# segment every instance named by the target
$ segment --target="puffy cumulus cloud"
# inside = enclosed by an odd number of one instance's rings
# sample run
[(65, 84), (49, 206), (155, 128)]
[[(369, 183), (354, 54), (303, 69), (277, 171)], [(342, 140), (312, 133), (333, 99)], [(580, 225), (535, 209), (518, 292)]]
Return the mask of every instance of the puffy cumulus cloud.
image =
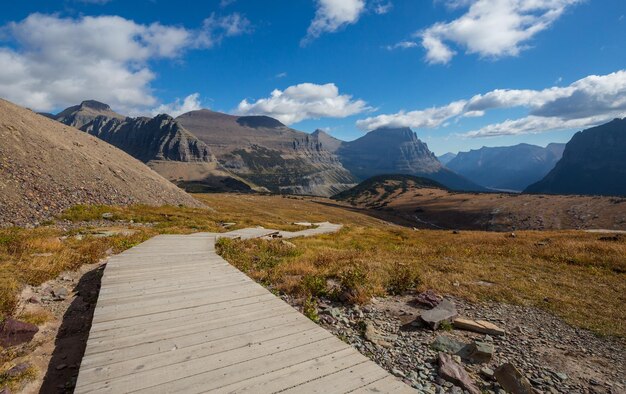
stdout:
[(465, 49), (468, 53), (477, 54), (484, 57), (496, 58), (506, 56), (516, 56), (527, 47), (527, 42), (538, 33), (550, 27), (563, 13), (569, 7), (584, 0), (450, 0), (444, 1), (449, 8), (464, 8), (469, 7), (466, 13), (451, 22), (443, 23), (437, 23), (416, 34), (421, 37), (423, 46), (426, 51), (426, 61), (432, 64), (444, 64), (449, 62), (455, 54), (449, 43)]
[(507, 120), (501, 123), (488, 125), (478, 130), (468, 132), (462, 135), (469, 138), (492, 137), (507, 135), (530, 134), (534, 134), (542, 132), (568, 129), (585, 128), (598, 125), (610, 119), (605, 116), (596, 116), (587, 118), (573, 119), (565, 120), (559, 117), (540, 117), (531, 115), (520, 119), (512, 120)]
[(435, 128), (456, 117), (481, 117), (489, 110), (520, 107), (528, 108), (529, 112), (527, 117), (515, 120), (508, 120), (499, 124), (489, 125), (465, 134), (470, 137), (477, 137), (529, 133), (589, 126), (617, 117), (626, 117), (626, 69), (605, 75), (591, 75), (563, 87), (552, 87), (540, 90), (497, 89), (484, 94), (475, 95), (469, 99), (456, 101), (444, 106), (408, 112), (403, 111), (393, 114), (386, 114), (357, 121), (357, 126), (362, 129), (369, 130), (387, 126), (400, 127)]
[(277, 89), (273, 91), (269, 97), (250, 102), (244, 99), (238, 106), (236, 113), (243, 115), (265, 115), (273, 117), (288, 125), (307, 119), (332, 118), (342, 118), (361, 113), (371, 109), (364, 100), (353, 100), (352, 96), (340, 93), (336, 85), (332, 83), (321, 85), (310, 83), (304, 83), (288, 87), (283, 91)]
[(347, 25), (356, 23), (366, 8), (365, 0), (316, 0), (317, 4), (317, 10), (315, 16), (308, 29), (306, 37), (301, 41), (301, 45), (305, 45), (316, 38), (325, 33), (334, 32)]
[(380, 128), (394, 128), (403, 127), (426, 128), (433, 128), (438, 127), (451, 118), (462, 114), (465, 105), (465, 101), (457, 101), (441, 107), (435, 107), (426, 109), (407, 112), (401, 111), (395, 114), (372, 117), (357, 121), (357, 127), (366, 130), (374, 130)]
[(176, 117), (185, 113), (201, 109), (202, 105), (200, 99), (200, 93), (195, 93), (190, 95), (189, 95), (181, 101), (180, 99), (176, 99), (174, 102), (166, 104), (162, 104), (153, 109), (150, 113), (154, 116), (160, 114), (167, 114), (173, 117)]
[(176, 26), (168, 26), (157, 23), (146, 25), (115, 16), (64, 18), (55, 15), (33, 14), (21, 21), (10, 23), (2, 28), (12, 45), (0, 46), (0, 95), (10, 100), (39, 111), (50, 111), (93, 98), (108, 103), (118, 110), (131, 114), (146, 113), (158, 103), (149, 86), (156, 76), (150, 67), (150, 61), (157, 59), (172, 59), (180, 57), (189, 49), (207, 48), (216, 45), (223, 37), (244, 33), (240, 26), (245, 25), (241, 16), (221, 18), (212, 15), (201, 29), (193, 30)]

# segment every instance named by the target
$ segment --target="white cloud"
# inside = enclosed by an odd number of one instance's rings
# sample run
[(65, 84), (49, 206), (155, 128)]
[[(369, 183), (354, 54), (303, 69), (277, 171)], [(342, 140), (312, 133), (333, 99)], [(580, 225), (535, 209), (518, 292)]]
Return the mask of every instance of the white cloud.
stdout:
[(357, 121), (357, 126), (367, 131), (382, 127), (399, 127), (436, 128), (455, 117), (481, 117), (489, 110), (520, 107), (529, 109), (528, 117), (487, 126), (470, 132), (465, 136), (474, 137), (541, 132), (543, 131), (581, 127), (597, 124), (613, 118), (626, 116), (626, 69), (605, 75), (591, 75), (563, 87), (552, 87), (540, 90), (497, 89), (484, 94), (475, 95), (469, 99), (456, 101), (444, 106), (407, 112), (403, 111), (393, 114), (380, 115)]
[(469, 138), (487, 137), (492, 137), (506, 135), (533, 134), (542, 132), (569, 129), (585, 128), (603, 123), (610, 119), (605, 116), (600, 116), (587, 118), (566, 120), (556, 117), (538, 117), (533, 115), (515, 120), (507, 120), (501, 123), (486, 126), (478, 130), (468, 132), (462, 135)]
[(381, 0), (374, 2), (373, 8), (374, 12), (379, 15), (388, 14), (386, 13), (390, 12), (393, 7), (393, 3), (390, 1), (384, 2)]
[(417, 42), (411, 41), (401, 41), (393, 45), (390, 45), (386, 46), (386, 49), (392, 51), (390, 50), (401, 49), (408, 49), (413, 48), (418, 46)]
[(7, 99), (39, 111), (50, 111), (78, 103), (86, 99), (96, 99), (107, 103), (120, 112), (131, 114), (148, 113), (158, 102), (149, 84), (157, 77), (150, 67), (150, 62), (159, 59), (177, 59), (190, 49), (208, 48), (218, 43), (223, 37), (242, 33), (243, 18), (239, 16), (217, 17), (213, 15), (207, 19), (202, 29), (194, 30), (176, 26), (168, 26), (157, 23), (146, 25), (115, 16), (64, 18), (55, 15), (33, 14), (21, 21), (10, 23), (2, 28), (13, 45), (0, 46), (0, 95)]
[(226, 16), (218, 16), (213, 13), (203, 21), (203, 27), (195, 39), (195, 45), (198, 47), (205, 47), (209, 48), (221, 42), (223, 38), (241, 35), (250, 32), (251, 28), (250, 21), (246, 18), (238, 13), (234, 13)]
[(389, 115), (380, 115), (375, 117), (371, 117), (357, 121), (357, 126), (362, 129), (367, 130), (372, 130), (380, 128), (398, 128), (403, 127), (426, 128), (433, 128), (441, 126), (447, 120), (451, 118), (462, 114), (465, 105), (465, 101), (457, 101), (442, 107), (435, 107), (426, 109), (407, 112), (403, 111)]
[(436, 63), (443, 64), (448, 63), (456, 53), (450, 46), (451, 43), (471, 54), (477, 54), (483, 57), (499, 58), (505, 56), (515, 56), (528, 46), (527, 42), (537, 34), (551, 26), (563, 13), (567, 8), (584, 0), (447, 0), (446, 5), (451, 8), (469, 8), (466, 13), (455, 20), (445, 23), (439, 22), (416, 34), (422, 39), (422, 44), (426, 51), (426, 60), (432, 64)]
[(365, 0), (316, 0), (317, 4), (317, 10), (315, 16), (308, 29), (306, 37), (301, 41), (301, 45), (305, 45), (316, 38), (325, 33), (332, 33), (347, 25), (356, 23), (365, 9)]
[(284, 78), (288, 76), (288, 73), (286, 72), (281, 72), (277, 74), (276, 73), (275, 78), (279, 79)]
[(340, 94), (336, 85), (332, 83), (321, 85), (310, 83), (305, 83), (289, 87), (283, 91), (277, 89), (272, 92), (270, 97), (251, 102), (244, 100), (239, 103), (236, 113), (243, 115), (265, 115), (273, 117), (288, 125), (307, 119), (332, 118), (343, 118), (369, 110), (367, 103), (361, 100), (353, 100), (351, 95)]
[(154, 116), (160, 114), (167, 114), (175, 118), (183, 114), (188, 112), (197, 110), (202, 109), (202, 105), (200, 99), (200, 93), (195, 93), (188, 96), (183, 100), (177, 99), (173, 102), (168, 104), (162, 104), (153, 109), (150, 113)]

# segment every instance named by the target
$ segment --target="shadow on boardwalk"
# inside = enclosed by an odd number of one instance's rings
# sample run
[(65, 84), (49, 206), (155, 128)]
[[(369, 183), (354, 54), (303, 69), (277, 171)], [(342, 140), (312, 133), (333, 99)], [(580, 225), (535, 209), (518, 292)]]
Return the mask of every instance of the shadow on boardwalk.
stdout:
[(88, 272), (82, 276), (74, 290), (77, 295), (65, 313), (55, 341), (55, 347), (40, 392), (45, 393), (73, 393), (81, 361), (84, 354), (100, 287), (104, 265)]

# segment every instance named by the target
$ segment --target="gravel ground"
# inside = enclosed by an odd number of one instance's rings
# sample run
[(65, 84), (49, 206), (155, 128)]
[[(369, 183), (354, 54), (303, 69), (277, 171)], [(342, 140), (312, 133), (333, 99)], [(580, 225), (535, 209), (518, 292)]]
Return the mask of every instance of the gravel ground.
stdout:
[[(482, 363), (471, 363), (463, 359), (462, 364), (476, 384), (483, 392), (500, 393), (504, 391), (490, 374), (499, 366), (508, 362), (516, 366), (530, 381), (537, 393), (626, 393), (626, 342), (620, 339), (599, 337), (588, 331), (572, 327), (546, 312), (533, 308), (494, 303), (472, 304), (459, 299), (447, 298), (454, 302), (461, 317), (486, 320), (495, 324), (507, 332), (502, 336), (491, 336), (448, 328), (434, 331), (421, 325), (419, 316), (424, 309), (414, 303), (415, 295), (374, 300), (371, 304), (359, 308), (336, 303), (322, 301), (319, 305), (320, 324), (392, 373), (404, 379), (406, 383), (425, 393), (463, 393), (463, 389), (441, 379), (438, 374), (437, 352), (431, 345), (439, 336), (466, 344), (481, 341), (494, 344), (495, 351), (490, 361)], [(367, 325), (379, 334), (381, 340), (376, 344), (365, 338), (364, 333)], [(295, 306), (297, 300), (283, 297), (288, 302)]]

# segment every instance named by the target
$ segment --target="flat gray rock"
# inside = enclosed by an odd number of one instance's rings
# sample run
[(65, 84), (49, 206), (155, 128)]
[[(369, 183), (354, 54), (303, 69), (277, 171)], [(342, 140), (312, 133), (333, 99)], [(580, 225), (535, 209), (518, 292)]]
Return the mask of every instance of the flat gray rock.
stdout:
[(451, 301), (447, 299), (444, 299), (433, 309), (422, 312), (421, 319), (434, 330), (438, 329), (442, 322), (450, 322), (458, 316), (455, 304)]

